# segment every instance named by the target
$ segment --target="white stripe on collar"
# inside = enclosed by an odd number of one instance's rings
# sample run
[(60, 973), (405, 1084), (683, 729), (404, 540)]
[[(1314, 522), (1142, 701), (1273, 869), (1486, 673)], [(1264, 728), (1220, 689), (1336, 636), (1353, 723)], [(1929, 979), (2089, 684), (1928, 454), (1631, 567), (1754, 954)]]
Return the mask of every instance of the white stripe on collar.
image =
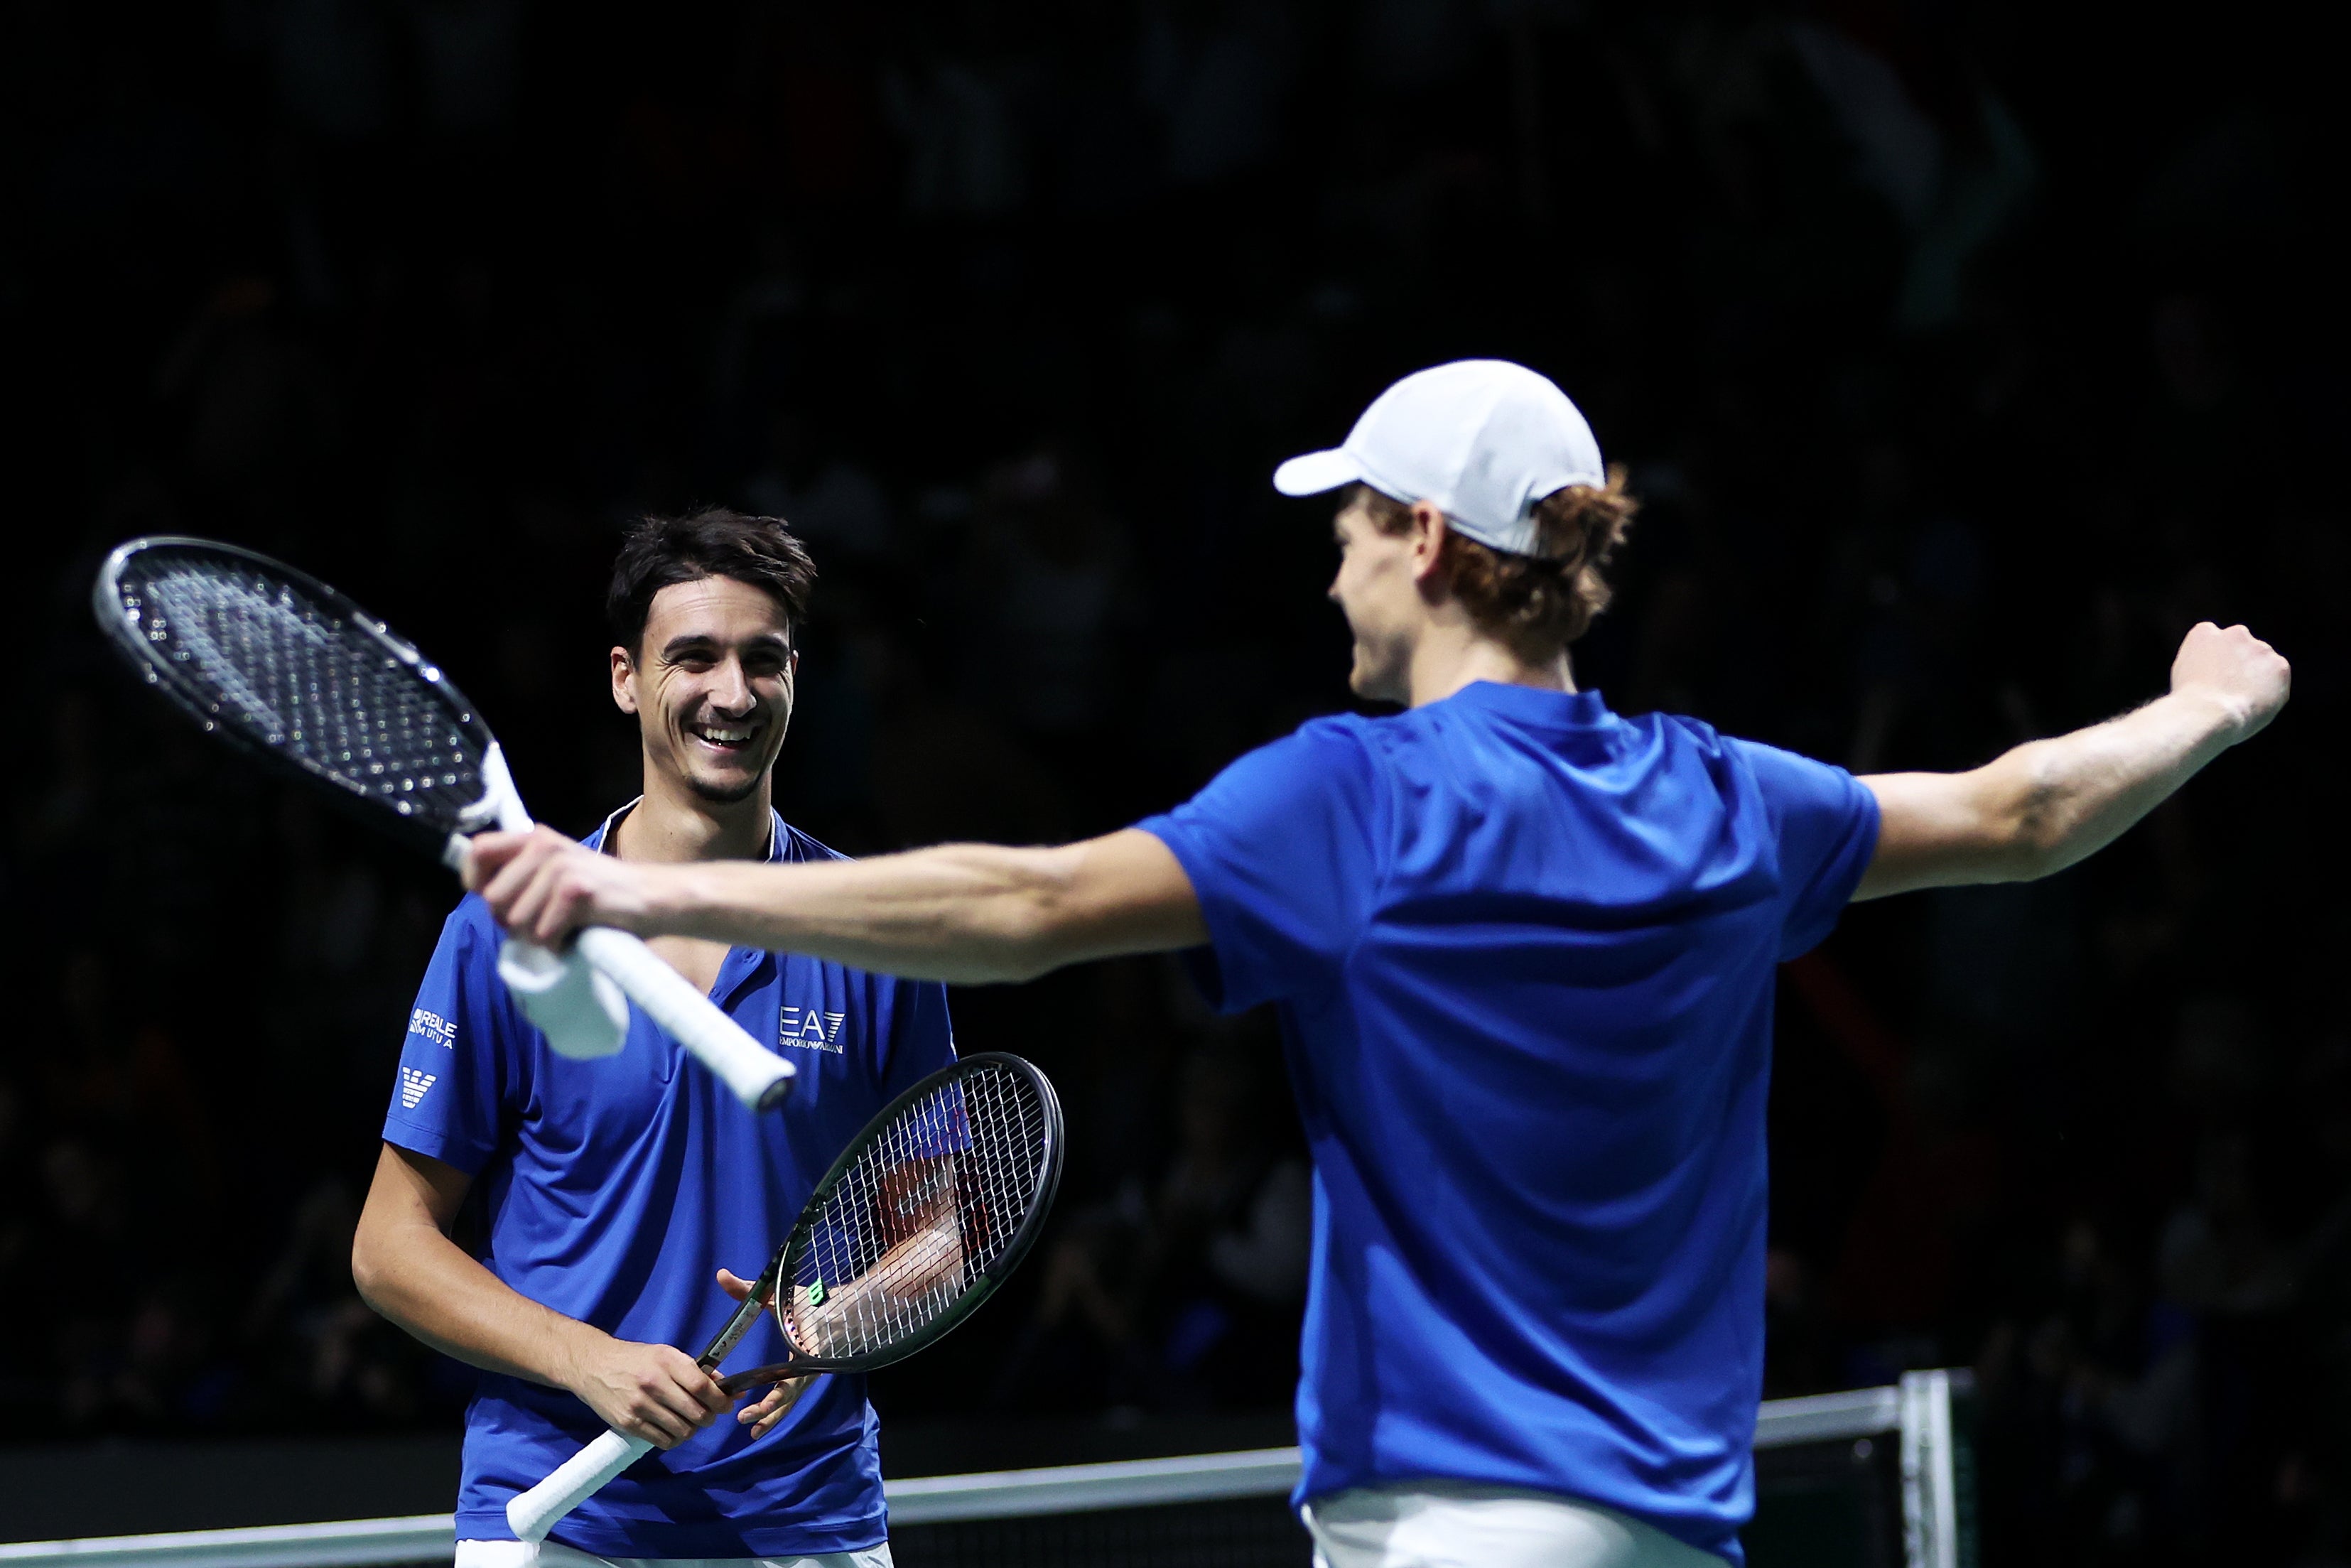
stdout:
[[(612, 836), (619, 822), (643, 802), (642, 794), (609, 814), (597, 831), (599, 852), (617, 856)], [(778, 810), (770, 807), (770, 840), (763, 860), (770, 864), (782, 860), (782, 848), (786, 826)]]

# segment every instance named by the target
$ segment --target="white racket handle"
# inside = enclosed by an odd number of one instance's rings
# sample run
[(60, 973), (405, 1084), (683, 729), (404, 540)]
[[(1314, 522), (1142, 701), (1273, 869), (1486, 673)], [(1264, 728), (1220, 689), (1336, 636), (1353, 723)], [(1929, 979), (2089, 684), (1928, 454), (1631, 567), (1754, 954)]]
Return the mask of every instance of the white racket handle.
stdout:
[(757, 1043), (738, 1024), (632, 935), (610, 927), (587, 927), (577, 933), (577, 948), (597, 970), (611, 978), (670, 1036), (720, 1079), (747, 1109), (765, 1112), (788, 1096), (796, 1071), (791, 1064)]
[(653, 1448), (650, 1441), (607, 1430), (538, 1484), (512, 1499), (506, 1509), (509, 1525), (519, 1541), (541, 1542), (553, 1526)]

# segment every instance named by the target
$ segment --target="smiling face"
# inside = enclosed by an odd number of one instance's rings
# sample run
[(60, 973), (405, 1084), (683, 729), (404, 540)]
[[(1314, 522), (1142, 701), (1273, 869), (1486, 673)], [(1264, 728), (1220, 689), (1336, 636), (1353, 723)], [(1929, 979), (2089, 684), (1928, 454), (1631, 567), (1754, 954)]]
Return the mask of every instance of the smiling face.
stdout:
[(1432, 551), (1426, 535), (1388, 533), (1375, 525), (1367, 507), (1358, 499), (1345, 506), (1334, 519), (1333, 531), (1342, 559), (1327, 595), (1341, 607), (1353, 636), (1350, 688), (1367, 700), (1408, 703), (1411, 661), (1417, 636), (1429, 617), (1420, 584)]
[(682, 784), (703, 800), (720, 804), (742, 801), (760, 790), (783, 741), (791, 711), (797, 659), (785, 611), (768, 592), (730, 577), (706, 577), (663, 587), (652, 600), (637, 654), (619, 646), (611, 650), (612, 695), (622, 711), (637, 715), (648, 769)]

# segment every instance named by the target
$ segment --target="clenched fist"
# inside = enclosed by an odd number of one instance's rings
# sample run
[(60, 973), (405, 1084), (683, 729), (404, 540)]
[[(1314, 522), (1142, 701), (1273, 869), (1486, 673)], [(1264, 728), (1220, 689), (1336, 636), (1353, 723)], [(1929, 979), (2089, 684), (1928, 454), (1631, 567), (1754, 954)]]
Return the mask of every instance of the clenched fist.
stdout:
[(2234, 728), (2232, 741), (2242, 741), (2262, 729), (2284, 706), (2290, 694), (2291, 670), (2287, 661), (2241, 625), (2222, 629), (2208, 621), (2196, 625), (2187, 634), (2172, 666), (2171, 689), (2175, 695), (2206, 696), (2220, 703)]

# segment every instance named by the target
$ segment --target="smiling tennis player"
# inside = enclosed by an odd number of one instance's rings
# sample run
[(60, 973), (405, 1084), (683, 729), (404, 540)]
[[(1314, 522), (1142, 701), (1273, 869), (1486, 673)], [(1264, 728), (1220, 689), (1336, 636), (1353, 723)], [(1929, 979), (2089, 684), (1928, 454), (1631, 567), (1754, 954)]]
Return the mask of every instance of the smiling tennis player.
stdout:
[[(531, 1022), (500, 977), (499, 940), (481, 900), (468, 897), (449, 917), (418, 996), (352, 1260), (356, 1282), (376, 1310), (426, 1343), (485, 1370), (468, 1411), (456, 1515), (455, 1568), (570, 1568), (755, 1558), (802, 1568), (889, 1568), (876, 1421), (860, 1374), (831, 1374), (774, 1386), (742, 1410), (683, 1344), (705, 1343), (727, 1320), (828, 1168), (882, 1105), (956, 1056), (944, 989), (799, 956), (682, 938), (655, 945), (661, 956), (799, 1071), (781, 1110), (753, 1114), (640, 1010), (630, 1012), (625, 1045), (604, 1060), (569, 1060)], [(611, 863), (785, 863), (833, 858), (775, 810), (773, 768), (789, 727), (814, 564), (782, 520), (712, 510), (640, 521), (623, 540), (608, 594), (610, 694), (638, 728), (643, 792), (590, 837)], [(517, 1539), (507, 1505), (610, 1428), (659, 1448), (535, 1542)], [(782, 1334), (767, 1318), (751, 1325), (737, 1368), (782, 1360)], [(477, 1196), (486, 1241), (478, 1259), (447, 1234), (470, 1193)]]
[(1019, 980), (1087, 957), (1187, 947), (1218, 1006), (1276, 1002), (1315, 1164), (1314, 1255), (1297, 1408), (1306, 1467), (1298, 1496), (1323, 1563), (1628, 1568), (1740, 1560), (1761, 1369), (1766, 1093), (1776, 966), (1823, 940), (1846, 902), (1923, 887), (2030, 879), (2074, 863), (2116, 838), (2225, 748), (2258, 732), (2287, 700), (2286, 662), (2243, 629), (2199, 625), (2179, 648), (2168, 695), (2111, 723), (2022, 747), (1970, 773), (1863, 778), (1668, 715), (1623, 718), (1573, 684), (1566, 651), (1608, 597), (1600, 570), (1634, 509), (1573, 404), (1545, 378), (1502, 361), (1465, 361), (1408, 376), (1372, 404), (1341, 447), (1285, 463), (1274, 481), (1288, 495), (1341, 491), (1335, 598), (1353, 634), (1353, 689), (1405, 712), (1321, 719), (1238, 760), (1191, 801), (1134, 828), (1060, 849), (951, 845), (852, 864), (651, 866), (595, 856), (549, 832), (477, 838), (468, 875), (506, 925), (551, 942), (587, 921), (808, 954), (881, 971), (958, 981)]

